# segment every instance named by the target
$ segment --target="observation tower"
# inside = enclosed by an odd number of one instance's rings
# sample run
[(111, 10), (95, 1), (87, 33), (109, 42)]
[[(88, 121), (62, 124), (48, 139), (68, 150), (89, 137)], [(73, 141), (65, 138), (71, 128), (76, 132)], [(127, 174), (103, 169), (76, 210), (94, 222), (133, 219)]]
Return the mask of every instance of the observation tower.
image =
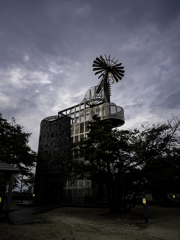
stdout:
[[(92, 194), (92, 189), (91, 180), (84, 179), (75, 181), (73, 184), (68, 180), (63, 186), (61, 179), (60, 173), (62, 170), (62, 164), (60, 165), (56, 159), (55, 161), (55, 156), (63, 156), (71, 143), (75, 143), (86, 137), (89, 130), (87, 127), (90, 121), (93, 121), (93, 116), (96, 115), (103, 121), (108, 119), (112, 121), (114, 127), (120, 127), (125, 123), (124, 116), (124, 112), (123, 108), (110, 101), (111, 91), (111, 83), (118, 82), (121, 80), (124, 75), (124, 68), (120, 62), (105, 56), (101, 56), (96, 58), (93, 63), (93, 70), (98, 77), (99, 81), (98, 85), (91, 87), (86, 93), (82, 101), (76, 105), (60, 111), (54, 116), (49, 116), (42, 120), (40, 128), (40, 133), (38, 155), (38, 159), (36, 171), (35, 189), (36, 197), (36, 202), (40, 204), (52, 202), (60, 202), (63, 197), (67, 202), (80, 203), (85, 203), (86, 199), (90, 199)], [(64, 162), (64, 170), (65, 172), (68, 166)]]

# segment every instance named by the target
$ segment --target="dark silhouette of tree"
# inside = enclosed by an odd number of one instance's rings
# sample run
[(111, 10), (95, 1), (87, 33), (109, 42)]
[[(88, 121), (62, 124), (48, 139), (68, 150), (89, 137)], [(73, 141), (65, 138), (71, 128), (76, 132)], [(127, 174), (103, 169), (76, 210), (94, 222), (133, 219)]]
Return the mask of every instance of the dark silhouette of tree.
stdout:
[(139, 136), (139, 140), (136, 151), (136, 155), (139, 160), (139, 165), (141, 166), (144, 186), (144, 190), (151, 192), (155, 198), (167, 201), (167, 193), (177, 192), (180, 191), (180, 150), (179, 146), (180, 142), (180, 137), (179, 133), (180, 129), (180, 122), (177, 118), (173, 117), (171, 120), (164, 124), (160, 124), (144, 127)]
[(2, 116), (2, 114), (0, 114), (0, 160), (9, 164), (13, 166), (19, 170), (19, 173), (17, 177), (16, 175), (16, 179), (15, 183), (17, 184), (22, 178), (24, 175), (27, 182), (28, 176), (32, 177), (32, 169), (34, 168), (36, 160), (36, 156), (35, 152), (33, 152), (28, 144), (29, 138), (32, 135), (29, 133), (25, 133), (22, 126), (16, 123), (15, 119), (13, 118), (12, 117), (12, 122), (10, 123), (5, 119)]
[(106, 201), (110, 202), (113, 210), (126, 211), (130, 209), (134, 206), (137, 196), (147, 193), (153, 193), (155, 197), (159, 196), (162, 200), (167, 196), (167, 192), (176, 192), (179, 190), (180, 163), (179, 136), (180, 122), (176, 117), (166, 123), (143, 127), (141, 131), (137, 129), (131, 130), (121, 130), (113, 129), (112, 121), (107, 120), (102, 122), (95, 114), (94, 121), (89, 123), (89, 132), (86, 139), (84, 139), (76, 145), (73, 146), (73, 172), (75, 177), (92, 179), (94, 190), (95, 202), (101, 202)]
[[(130, 131), (121, 131), (121, 137), (118, 130), (113, 130), (113, 126), (112, 122), (108, 120), (102, 122), (95, 114), (94, 121), (89, 124), (90, 133), (89, 131), (87, 138), (82, 141), (78, 145), (74, 147), (74, 159), (78, 158), (82, 155), (84, 160), (80, 161), (75, 160), (73, 166), (76, 174), (81, 178), (82, 177), (90, 178), (93, 182), (95, 201), (101, 203), (105, 201), (110, 202), (112, 208), (121, 211), (125, 211), (129, 209), (134, 205), (133, 201), (135, 197), (135, 192), (137, 192), (137, 185), (136, 181), (137, 175), (139, 179), (139, 170), (136, 166), (136, 164), (134, 168), (132, 165), (134, 160), (132, 153), (133, 150), (131, 144), (133, 144), (129, 141)], [(79, 154), (78, 156), (77, 151)]]

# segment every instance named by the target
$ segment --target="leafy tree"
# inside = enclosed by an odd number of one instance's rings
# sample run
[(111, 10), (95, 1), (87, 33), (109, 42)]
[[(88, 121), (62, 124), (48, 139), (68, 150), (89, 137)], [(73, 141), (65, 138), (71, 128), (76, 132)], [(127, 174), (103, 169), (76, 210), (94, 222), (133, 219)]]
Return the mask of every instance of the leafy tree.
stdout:
[(180, 138), (179, 134), (180, 128), (180, 121), (174, 117), (165, 124), (158, 124), (151, 127), (148, 126), (143, 128), (142, 132), (139, 135), (139, 141), (137, 146), (138, 152), (136, 149), (136, 156), (139, 160), (142, 171), (144, 185), (146, 190), (153, 193), (154, 197), (161, 199), (166, 200), (168, 192), (178, 192), (180, 189), (180, 177), (179, 179), (180, 173)]
[[(138, 182), (139, 182), (138, 186), (139, 190), (143, 193), (152, 193), (155, 199), (167, 200), (167, 192), (177, 192), (180, 190), (179, 185), (180, 187), (180, 150), (179, 146), (180, 142), (180, 138), (179, 134), (180, 128), (180, 121), (174, 117), (166, 123), (143, 126), (141, 131), (136, 129), (128, 131), (126, 137), (126, 143), (129, 143), (130, 149), (126, 151), (127, 157), (129, 153), (133, 160), (130, 165), (134, 169), (131, 173), (131, 178), (133, 175), (133, 171), (135, 174), (135, 179), (138, 179), (136, 175), (138, 169), (139, 178)], [(119, 131), (118, 133), (120, 141), (125, 133), (125, 131)], [(122, 157), (122, 144), (120, 144), (120, 154)]]
[[(104, 188), (108, 199), (111, 204), (113, 209), (122, 211), (126, 211), (134, 206), (134, 201), (138, 195), (149, 192), (157, 196), (157, 192), (162, 199), (166, 195), (168, 191), (178, 191), (180, 180), (179, 178), (180, 174), (179, 135), (178, 135), (180, 124), (180, 122), (176, 117), (166, 123), (143, 127), (141, 131), (136, 129), (132, 130), (121, 130), (113, 129), (112, 121), (102, 121), (96, 116), (94, 116), (94, 121), (89, 124), (90, 131), (86, 139), (85, 139), (73, 147), (74, 157), (75, 161), (73, 167), (75, 175), (80, 178), (84, 177), (92, 180), (95, 191), (95, 196), (97, 196), (96, 202), (103, 202)], [(84, 160), (80, 161), (82, 156)]]
[(26, 187), (26, 192), (28, 193), (32, 193), (34, 189), (35, 177), (35, 176), (34, 172), (29, 172), (28, 176), (24, 177), (22, 174), (20, 181), (20, 192), (21, 194), (24, 190), (23, 189), (23, 187)]
[[(94, 122), (91, 122), (89, 126), (90, 131), (87, 138), (80, 143), (74, 149), (80, 153), (86, 161), (75, 161), (77, 166), (74, 170), (78, 169), (79, 178), (84, 177), (88, 177), (92, 180), (95, 194), (96, 198), (95, 201), (100, 202), (107, 201), (111, 203), (112, 209), (117, 208), (121, 211), (125, 211), (133, 206), (132, 201), (134, 198), (133, 192), (134, 194), (136, 186), (136, 179), (139, 171), (138, 168), (131, 166), (134, 160), (132, 156), (132, 148), (130, 140), (129, 142), (130, 131), (123, 131), (120, 138), (119, 132), (115, 129), (113, 131), (113, 125), (111, 121), (102, 121), (96, 116), (94, 116)], [(104, 200), (104, 198), (104, 192), (106, 196)], [(77, 157), (76, 154), (73, 156)], [(82, 171), (82, 174), (79, 173)]]
[(17, 186), (19, 179), (21, 179), (23, 175), (27, 177), (32, 175), (32, 169), (34, 168), (36, 160), (36, 156), (35, 152), (32, 151), (28, 144), (29, 138), (32, 135), (29, 133), (25, 133), (22, 126), (16, 123), (15, 119), (13, 118), (11, 123), (10, 123), (5, 119), (2, 116), (2, 114), (0, 114), (0, 159), (5, 162), (19, 169), (19, 174), (15, 182)]

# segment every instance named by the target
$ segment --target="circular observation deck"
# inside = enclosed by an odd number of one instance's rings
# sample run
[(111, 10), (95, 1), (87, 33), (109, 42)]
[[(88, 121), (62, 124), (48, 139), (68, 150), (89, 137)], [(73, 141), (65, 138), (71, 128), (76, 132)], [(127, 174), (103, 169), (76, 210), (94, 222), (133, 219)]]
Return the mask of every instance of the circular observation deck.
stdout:
[(91, 117), (90, 121), (92, 119), (95, 114), (97, 114), (100, 118), (102, 120), (111, 120), (114, 126), (114, 127), (118, 127), (122, 126), (125, 122), (124, 115), (124, 109), (122, 107), (118, 106), (115, 104), (111, 102), (109, 103), (104, 103), (97, 106), (91, 107)]

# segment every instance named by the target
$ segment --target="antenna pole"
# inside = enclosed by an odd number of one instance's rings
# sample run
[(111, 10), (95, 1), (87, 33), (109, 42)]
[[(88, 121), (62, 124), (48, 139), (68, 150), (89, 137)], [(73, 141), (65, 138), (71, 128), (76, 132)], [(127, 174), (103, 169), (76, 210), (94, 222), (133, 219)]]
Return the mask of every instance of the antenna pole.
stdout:
[(104, 78), (104, 93), (105, 101), (108, 103), (110, 103), (110, 98), (109, 89), (108, 76), (108, 72)]

